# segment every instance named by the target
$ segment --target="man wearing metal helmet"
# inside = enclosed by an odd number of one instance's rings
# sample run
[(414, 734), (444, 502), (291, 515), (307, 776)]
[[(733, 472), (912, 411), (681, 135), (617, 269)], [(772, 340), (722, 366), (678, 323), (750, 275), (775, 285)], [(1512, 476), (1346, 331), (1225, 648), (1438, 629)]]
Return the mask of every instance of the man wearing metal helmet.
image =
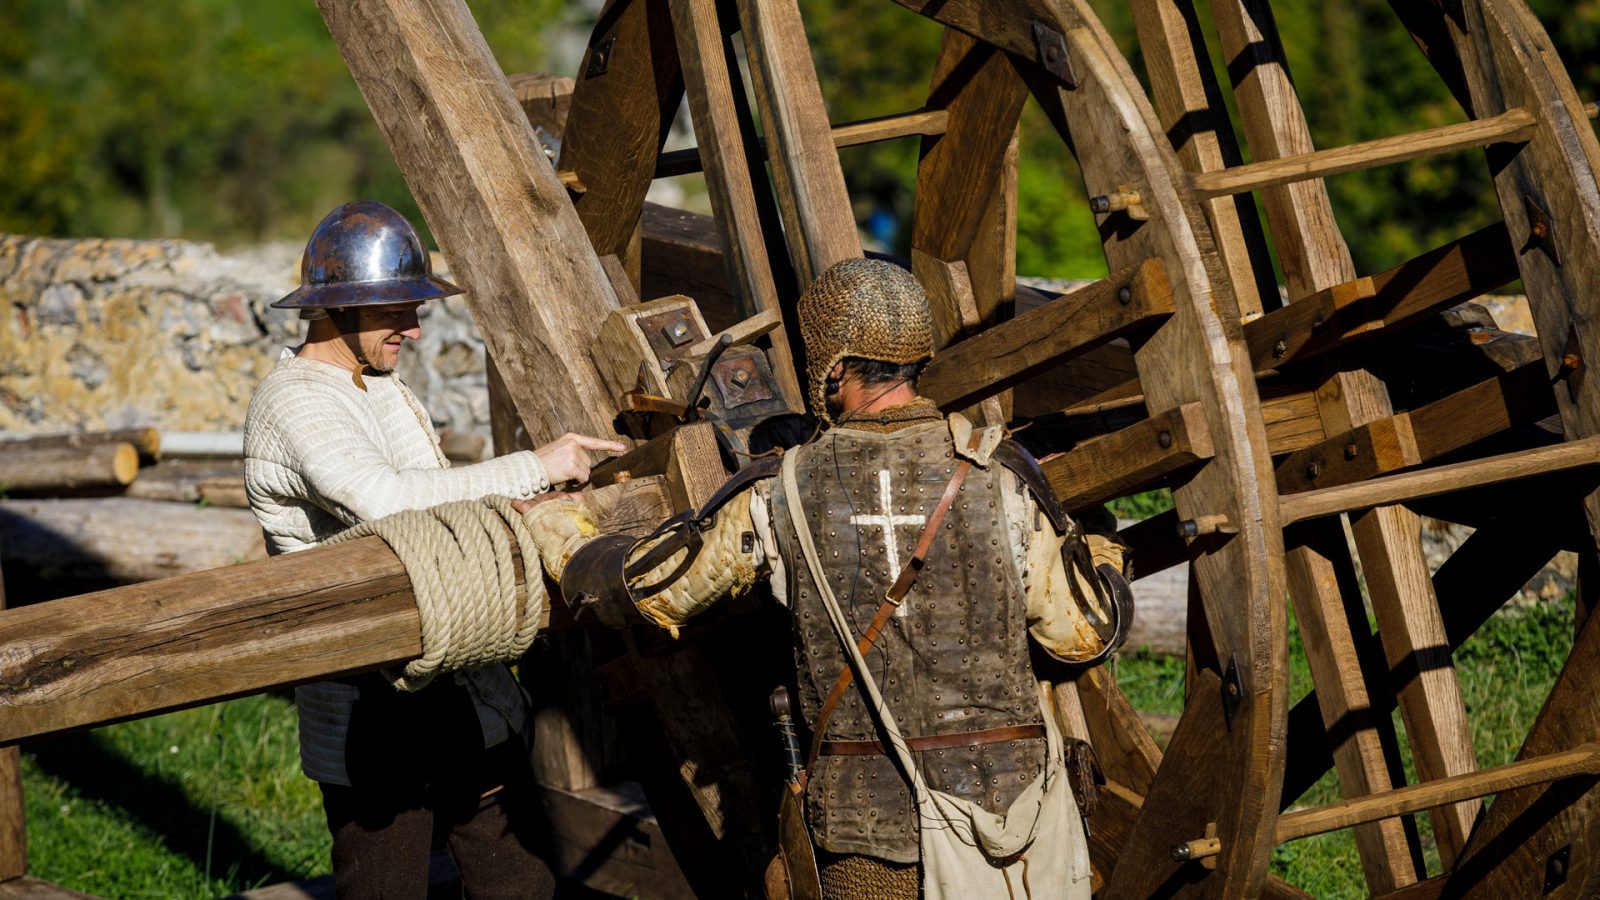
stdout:
[(704, 509), (670, 521), (648, 539), (594, 535), (593, 518), (581, 503), (565, 499), (539, 505), (529, 513), (547, 568), (560, 580), (563, 596), (613, 625), (653, 623), (676, 634), (686, 621), (722, 597), (747, 591), (762, 577), (791, 612), (801, 712), (813, 734), (809, 757), (795, 766), (786, 801), (781, 857), (768, 874), (768, 886), (787, 885), (795, 897), (1089, 897), (1090, 885), (1085, 833), (1064, 762), (1069, 748), (1046, 710), (1030, 662), (1029, 639), (1065, 667), (1100, 664), (1124, 639), (1133, 614), (1117, 545), (1083, 531), (1065, 515), (1035, 461), (998, 427), (979, 429), (916, 394), (916, 379), (932, 352), (928, 299), (909, 272), (882, 261), (853, 259), (836, 264), (815, 281), (798, 304), (812, 406), (831, 427), (816, 440), (745, 468)]
[[(400, 214), (378, 202), (355, 202), (337, 208), (319, 224), (304, 252), (301, 287), (272, 305), (300, 310), (309, 325), (305, 344), (286, 352), (252, 397), (245, 424), (246, 490), (274, 555), (312, 547), (354, 524), (406, 510), (497, 494), (528, 500), (561, 482), (587, 479), (590, 450), (623, 451), (621, 443), (570, 434), (541, 448), (466, 466), (450, 468), (425, 409), (394, 373), (401, 345), (421, 335), (417, 311), (422, 302), (462, 292), (433, 274), (428, 254), (415, 230)], [(309, 684), (296, 689), (303, 771), (321, 786), (333, 847), (335, 890), (338, 897), (426, 897), (432, 846), (445, 843), (458, 865), (469, 897), (484, 898), (552, 896), (555, 879), (532, 849), (539, 809), (527, 769), (528, 714), (526, 697), (505, 666), (495, 665), (440, 678), (415, 693), (403, 694), (375, 674)]]

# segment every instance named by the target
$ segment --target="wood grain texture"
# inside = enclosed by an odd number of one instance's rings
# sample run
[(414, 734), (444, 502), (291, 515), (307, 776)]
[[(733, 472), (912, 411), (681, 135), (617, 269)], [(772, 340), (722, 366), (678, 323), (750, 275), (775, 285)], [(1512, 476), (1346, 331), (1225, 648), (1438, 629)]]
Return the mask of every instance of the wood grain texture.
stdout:
[(14, 450), (56, 447), (87, 448), (107, 444), (127, 443), (133, 445), (137, 451), (140, 462), (146, 464), (158, 462), (161, 458), (161, 436), (158, 429), (146, 427), (105, 431), (43, 434), (7, 433), (0, 432), (0, 456)]
[[(767, 235), (757, 197), (728, 62), (716, 0), (669, 0), (694, 130), (706, 176), (707, 189), (723, 253), (722, 259), (743, 319), (766, 310), (782, 310), (768, 247), (779, 235)], [(785, 333), (773, 339), (772, 363), (780, 388), (793, 409), (803, 409), (795, 357)]]
[(463, 0), (379, 0), (357, 4), (322, 0), (318, 8), (453, 270), (468, 288), (472, 314), (527, 433), (536, 445), (571, 430), (609, 436), (615, 408), (589, 358), (568, 348), (588, 346), (606, 312), (618, 305), (576, 212)]
[(247, 509), (199, 508), (189, 503), (110, 497), (0, 501), (0, 557), (14, 574), (25, 570), (58, 578), (95, 581), (140, 582), (262, 559), (267, 555), (259, 523)]
[(0, 448), (0, 482), (7, 490), (36, 492), (105, 486), (123, 487), (133, 481), (138, 471), (139, 455), (133, 444), (116, 442), (77, 447), (68, 445), (8, 447)]
[(1495, 116), (1362, 142), (1357, 144), (1268, 160), (1221, 170), (1197, 173), (1192, 178), (1196, 195), (1204, 199), (1211, 199), (1371, 168), (1499, 143), (1525, 142), (1534, 134), (1536, 118), (1529, 110), (1512, 109)]
[(739, 0), (738, 9), (747, 55), (791, 259), (801, 291), (835, 262), (862, 256), (862, 248), (800, 12), (796, 0)]
[[(1242, 164), (1239, 149), (1213, 70), (1193, 3), (1188, 0), (1136, 0), (1130, 3), (1154, 105), (1185, 169), (1192, 173), (1211, 172)], [(1205, 199), (1202, 204), (1236, 296), (1242, 317), (1280, 306), (1277, 283), (1253, 198), (1244, 196)]]
[[(949, 113), (945, 110), (923, 109), (909, 112), (838, 124), (831, 126), (831, 138), (836, 149), (908, 137), (938, 135), (945, 131)], [(703, 171), (703, 166), (698, 148), (685, 148), (663, 153), (658, 160), (655, 177), (663, 178)], [(765, 161), (769, 158), (767, 144), (764, 138), (757, 143), (760, 159)]]
[[(1048, 119), (1075, 151), (1090, 195), (1117, 191), (1120, 185), (1139, 185), (1150, 219), (1140, 222), (1120, 212), (1102, 216), (1098, 225), (1111, 271), (1155, 257), (1161, 260), (1174, 295), (1174, 313), (1156, 332), (1133, 348), (1146, 407), (1152, 415), (1192, 402), (1202, 403), (1216, 456), (1173, 491), (1180, 517), (1219, 515), (1240, 526), (1237, 534), (1196, 547), (1191, 569), (1200, 582), (1209, 632), (1222, 658), (1238, 659), (1244, 700), (1230, 730), (1199, 722), (1201, 713), (1186, 711), (1165, 757), (1210, 755), (1210, 792), (1199, 798), (1185, 775), (1162, 764), (1106, 891), (1108, 896), (1145, 896), (1170, 867), (1169, 846), (1202, 833), (1215, 821), (1226, 848), (1203, 892), (1252, 897), (1263, 891), (1282, 760), (1277, 734), (1285, 708), (1281, 541), (1274, 505), (1261, 499), (1271, 474), (1254, 381), (1240, 338), (1237, 307), (1199, 206), (1188, 193), (1179, 162), (1139, 84), (1085, 3), (1054, 3), (1045, 21), (1065, 37), (1078, 87), (1074, 90), (1030, 63), (1025, 77)], [(958, 11), (946, 6), (936, 16), (949, 26)], [(1028, 11), (1010, 6), (1007, 14), (1025, 19)]]
[(1076, 512), (1140, 490), (1148, 490), (1165, 478), (1213, 456), (1214, 451), (1201, 404), (1191, 402), (1070, 450), (1043, 464), (1044, 471), (1062, 504), (1069, 511)]
[(1353, 277), (1311, 293), (1244, 326), (1252, 360), (1258, 371), (1307, 360), (1397, 330), (1433, 314), (1504, 286), (1517, 277), (1514, 249), (1504, 224), (1497, 223), (1371, 276)]
[(572, 201), (597, 255), (627, 258), (657, 160), (682, 99), (684, 88), (667, 0), (608, 0), (588, 41), (570, 102), (569, 125), (561, 133), (560, 171), (572, 173), (585, 187)]
[[(19, 747), (0, 748), (0, 883), (23, 877), (27, 871), (27, 828)], [(5, 609), (4, 579), (0, 576), (0, 613)]]
[[(946, 408), (957, 409), (976, 403), (1057, 363), (1143, 327), (1148, 329), (1172, 314), (1174, 303), (1161, 261), (1150, 260), (1122, 268), (1109, 277), (993, 327), (936, 355), (919, 382), (919, 392)], [(1120, 300), (1126, 290), (1127, 302)]]

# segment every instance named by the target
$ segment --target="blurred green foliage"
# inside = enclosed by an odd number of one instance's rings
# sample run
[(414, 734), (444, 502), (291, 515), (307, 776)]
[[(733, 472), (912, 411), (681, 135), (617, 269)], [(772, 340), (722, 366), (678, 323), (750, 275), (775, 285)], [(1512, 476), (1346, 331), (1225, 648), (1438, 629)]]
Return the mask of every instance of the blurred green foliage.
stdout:
[[(414, 204), (313, 3), (173, 0), (147, 5), (95, 0), (13, 0), (0, 6), (0, 230), (54, 235), (181, 236), (229, 243), (274, 238), (300, 239), (324, 211), (355, 196), (384, 200), (416, 217)], [(1272, 4), (1317, 146), (1330, 147), (1462, 120), (1465, 116), (1382, 0), (1277, 0)], [(1333, 204), (1360, 270), (1373, 272), (1498, 218), (1484, 157), (1468, 152), (1329, 180)], [(831, 116), (839, 122), (915, 109), (923, 103), (942, 28), (885, 0), (800, 0)], [(1023, 120), (1019, 185), (1018, 272), (1061, 277), (1094, 277), (1105, 271), (1081, 179), (1064, 144), (1030, 101)], [(552, 42), (580, 40), (597, 5), (543, 0), (468, 0), (505, 72), (553, 68)], [(861, 217), (900, 225), (880, 232), (885, 249), (906, 253), (918, 143), (903, 141), (844, 150), (844, 167)], [(1600, 0), (1532, 0), (1586, 99), (1600, 95)], [(1130, 13), (1122, 0), (1089, 0), (1141, 78), (1143, 69)], [(1212, 37), (1211, 60), (1224, 85), (1227, 72)]]

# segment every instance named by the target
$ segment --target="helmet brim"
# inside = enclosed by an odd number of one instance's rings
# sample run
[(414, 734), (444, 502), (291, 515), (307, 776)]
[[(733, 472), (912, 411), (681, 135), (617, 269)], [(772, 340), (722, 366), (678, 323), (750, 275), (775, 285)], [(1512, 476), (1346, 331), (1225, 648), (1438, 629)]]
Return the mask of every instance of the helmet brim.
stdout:
[(334, 308), (383, 305), (441, 298), (464, 293), (463, 289), (449, 282), (431, 275), (420, 277), (367, 282), (351, 282), (305, 285), (269, 305), (274, 308), (292, 309), (315, 308)]

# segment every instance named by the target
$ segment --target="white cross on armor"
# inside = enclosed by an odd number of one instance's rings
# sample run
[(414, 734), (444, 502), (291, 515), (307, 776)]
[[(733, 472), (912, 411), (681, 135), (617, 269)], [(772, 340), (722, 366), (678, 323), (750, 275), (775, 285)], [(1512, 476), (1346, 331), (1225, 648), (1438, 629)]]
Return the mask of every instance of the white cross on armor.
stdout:
[[(901, 561), (895, 528), (900, 525), (921, 525), (926, 523), (926, 517), (921, 515), (892, 515), (892, 488), (889, 470), (885, 469), (879, 471), (880, 503), (883, 515), (857, 515), (851, 517), (851, 523), (859, 527), (866, 526), (878, 527), (882, 529), (885, 550), (889, 566), (891, 583), (899, 577)], [(896, 610), (896, 616), (905, 615), (905, 606)]]

